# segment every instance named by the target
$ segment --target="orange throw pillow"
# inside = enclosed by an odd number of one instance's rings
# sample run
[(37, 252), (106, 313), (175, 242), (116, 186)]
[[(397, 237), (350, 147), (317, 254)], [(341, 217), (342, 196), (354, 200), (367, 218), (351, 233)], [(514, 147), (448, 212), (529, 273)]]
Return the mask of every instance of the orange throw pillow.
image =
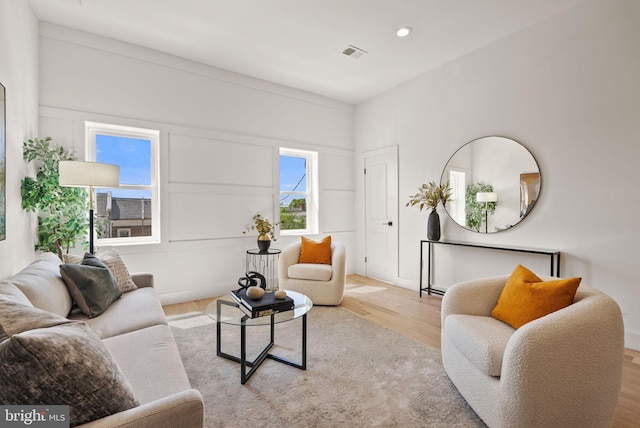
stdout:
[(302, 236), (301, 247), (299, 258), (299, 263), (326, 264), (331, 265), (331, 236), (327, 236), (320, 243)]
[(516, 329), (529, 322), (571, 305), (581, 280), (580, 277), (547, 281), (543, 281), (531, 271), (519, 264), (511, 275), (502, 291), (497, 304), (491, 313), (493, 317), (510, 325)]

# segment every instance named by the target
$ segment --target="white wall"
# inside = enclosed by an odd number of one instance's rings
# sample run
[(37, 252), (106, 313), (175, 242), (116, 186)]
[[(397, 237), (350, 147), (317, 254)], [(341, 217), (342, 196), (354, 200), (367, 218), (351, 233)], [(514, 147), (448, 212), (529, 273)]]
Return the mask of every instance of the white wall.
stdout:
[(35, 225), (31, 216), (25, 214), (21, 206), (20, 189), (20, 181), (28, 172), (22, 157), (22, 142), (35, 134), (38, 125), (37, 104), (38, 25), (37, 20), (28, 3), (22, 0), (0, 0), (0, 81), (6, 89), (6, 239), (0, 242), (0, 278), (10, 276), (28, 264), (34, 258)]
[[(219, 295), (237, 287), (237, 280), (244, 272), (243, 258), (247, 249), (256, 247), (255, 236), (245, 237), (242, 232), (257, 211), (273, 220), (278, 213), (278, 146), (319, 151), (320, 169), (320, 237), (328, 234), (352, 248), (355, 226), (353, 220), (353, 121), (354, 109), (351, 105), (210, 67), (136, 46), (49, 24), (40, 25), (40, 124), (39, 133), (84, 155), (84, 120), (159, 129), (161, 134), (161, 244), (118, 247), (131, 271), (153, 271), (161, 300), (166, 303)], [(271, 245), (280, 249), (299, 237), (283, 237)]]
[[(503, 135), (519, 141), (529, 148), (540, 164), (543, 183), (541, 196), (532, 213), (514, 228), (497, 234), (483, 235), (467, 231), (454, 224), (441, 209), (444, 239), (558, 250), (562, 252), (562, 276), (582, 276), (584, 285), (600, 289), (616, 299), (625, 315), (626, 347), (640, 350), (640, 290), (636, 268), (640, 233), (640, 195), (636, 189), (640, 179), (640, 143), (640, 56), (638, 52), (640, 4), (637, 0), (589, 0), (549, 20), (501, 40), (403, 84), (356, 107), (356, 164), (361, 165), (362, 152), (394, 144), (399, 144), (399, 248), (398, 285), (418, 290), (419, 240), (426, 237), (426, 215), (413, 208), (405, 208), (404, 203), (420, 183), (439, 179), (449, 157), (466, 142), (486, 135)], [(440, 246), (436, 251), (436, 284), (442, 287), (478, 276), (509, 273), (519, 261), (541, 274), (548, 274), (548, 260), (543, 258)], [(363, 272), (363, 230), (357, 228), (357, 272)], [(356, 218), (363, 218), (361, 184), (357, 183)]]

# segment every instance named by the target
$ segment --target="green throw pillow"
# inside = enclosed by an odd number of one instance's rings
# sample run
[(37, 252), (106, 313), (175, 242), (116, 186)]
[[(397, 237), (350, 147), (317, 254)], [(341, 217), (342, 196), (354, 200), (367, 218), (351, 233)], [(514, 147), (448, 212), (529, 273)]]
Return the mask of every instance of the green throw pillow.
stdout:
[(71, 295), (82, 312), (91, 318), (95, 317), (101, 314), (115, 301), (123, 294), (116, 280), (107, 266), (95, 256), (86, 252), (81, 264), (61, 264), (60, 269), (61, 275), (64, 280)]

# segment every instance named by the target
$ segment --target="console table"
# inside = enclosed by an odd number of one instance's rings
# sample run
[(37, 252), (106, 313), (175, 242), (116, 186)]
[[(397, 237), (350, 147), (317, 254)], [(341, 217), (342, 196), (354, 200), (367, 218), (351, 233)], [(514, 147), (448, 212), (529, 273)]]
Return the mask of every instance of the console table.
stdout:
[[(444, 295), (445, 291), (433, 288), (431, 284), (432, 256), (433, 246), (437, 244), (459, 246), (495, 250), (545, 255), (550, 257), (550, 275), (560, 277), (560, 252), (558, 251), (512, 247), (496, 246), (471, 243), (448, 241), (442, 241), (420, 240), (420, 297), (422, 297), (422, 292), (426, 290), (428, 295), (435, 294), (440, 295)], [(423, 288), (423, 251), (425, 242), (427, 245), (427, 286)]]

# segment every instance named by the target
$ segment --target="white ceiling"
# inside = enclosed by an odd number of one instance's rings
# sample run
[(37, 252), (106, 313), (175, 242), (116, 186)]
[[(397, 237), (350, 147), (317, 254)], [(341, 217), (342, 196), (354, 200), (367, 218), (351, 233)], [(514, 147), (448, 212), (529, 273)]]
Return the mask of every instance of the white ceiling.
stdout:
[[(168, 53), (224, 69), (356, 104), (438, 66), (561, 12), (584, 0), (29, 0), (36, 15), (41, 20), (89, 32)], [(369, 52), (358, 60), (341, 53), (350, 44)], [(398, 39), (394, 31), (404, 24), (415, 29), (408, 38)]]

